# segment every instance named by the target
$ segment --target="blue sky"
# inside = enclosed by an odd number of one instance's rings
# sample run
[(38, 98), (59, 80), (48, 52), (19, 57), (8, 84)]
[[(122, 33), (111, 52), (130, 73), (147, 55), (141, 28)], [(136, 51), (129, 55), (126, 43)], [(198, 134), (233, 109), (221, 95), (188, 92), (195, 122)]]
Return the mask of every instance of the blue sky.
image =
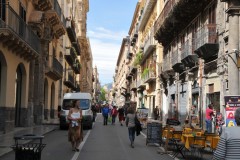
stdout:
[(93, 58), (93, 66), (97, 66), (101, 85), (107, 84), (112, 82), (116, 64), (121, 45), (123, 38), (127, 36), (131, 23), (135, 9), (138, 0), (89, 0), (89, 11), (87, 17), (87, 36), (89, 37)]

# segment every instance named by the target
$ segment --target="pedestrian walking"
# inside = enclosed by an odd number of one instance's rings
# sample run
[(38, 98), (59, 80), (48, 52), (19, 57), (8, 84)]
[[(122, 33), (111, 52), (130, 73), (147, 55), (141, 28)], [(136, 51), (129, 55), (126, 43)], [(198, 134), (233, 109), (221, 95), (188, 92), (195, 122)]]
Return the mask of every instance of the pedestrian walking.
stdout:
[(135, 128), (135, 116), (136, 118), (135, 112), (133, 107), (129, 107), (128, 109), (128, 113), (126, 117), (126, 125), (128, 128), (128, 132), (129, 138), (131, 145), (132, 148), (134, 148), (135, 132), (136, 131)]
[(117, 116), (118, 112), (116, 106), (113, 106), (113, 109), (111, 110), (112, 122), (113, 126), (115, 124), (115, 120)]
[(213, 132), (212, 131), (212, 116), (214, 115), (213, 112), (213, 108), (212, 104), (209, 104), (207, 109), (206, 110), (205, 120), (206, 122), (206, 131), (209, 133)]
[(158, 120), (159, 116), (159, 110), (158, 106), (156, 106), (153, 111), (154, 113), (154, 120)]
[(74, 100), (72, 103), (73, 108), (70, 109), (67, 117), (70, 122), (69, 126), (68, 135), (68, 139), (71, 143), (73, 152), (74, 151), (79, 151), (78, 146), (79, 148), (80, 142), (81, 144), (82, 136), (81, 129), (82, 111), (80, 107), (80, 101), (78, 100)]
[(108, 121), (108, 117), (110, 110), (108, 106), (108, 104), (103, 104), (102, 112), (103, 118), (103, 125), (107, 125)]
[(97, 113), (97, 109), (95, 104), (94, 103), (91, 107), (93, 114), (93, 122), (95, 122), (96, 117)]
[(221, 137), (216, 150), (214, 153), (213, 160), (238, 160), (240, 156), (240, 117), (240, 108), (238, 108), (235, 112), (234, 118), (235, 116), (235, 121), (237, 125), (236, 127), (224, 127), (222, 130), (222, 132)]
[(123, 107), (120, 107), (118, 110), (118, 115), (119, 121), (121, 126), (123, 126), (123, 121), (125, 120), (124, 115), (124, 111)]

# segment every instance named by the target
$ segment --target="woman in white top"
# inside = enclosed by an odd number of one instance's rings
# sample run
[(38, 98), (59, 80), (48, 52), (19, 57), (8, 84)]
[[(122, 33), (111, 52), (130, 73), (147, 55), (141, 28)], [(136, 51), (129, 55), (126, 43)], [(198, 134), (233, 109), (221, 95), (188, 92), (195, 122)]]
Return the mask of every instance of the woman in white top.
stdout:
[(221, 137), (216, 150), (214, 153), (213, 159), (216, 160), (239, 160), (240, 158), (240, 109), (238, 106), (238, 108), (235, 112), (235, 121), (237, 125), (238, 126), (231, 127), (227, 127), (223, 128), (222, 132)]
[(79, 151), (79, 149), (78, 148), (82, 139), (81, 132), (81, 126), (82, 114), (82, 110), (80, 108), (80, 101), (78, 100), (74, 100), (73, 103), (73, 109), (72, 107), (69, 111), (68, 117), (67, 117), (70, 122), (69, 127), (68, 136), (68, 140), (71, 142), (72, 146), (72, 150), (75, 151)]

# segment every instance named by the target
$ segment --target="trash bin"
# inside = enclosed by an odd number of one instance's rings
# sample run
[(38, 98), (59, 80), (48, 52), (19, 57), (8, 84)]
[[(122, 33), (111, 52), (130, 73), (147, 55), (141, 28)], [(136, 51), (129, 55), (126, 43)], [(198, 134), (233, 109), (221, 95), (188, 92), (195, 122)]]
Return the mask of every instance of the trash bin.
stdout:
[(12, 147), (15, 152), (15, 160), (41, 160), (41, 152), (46, 145), (42, 143), (42, 138), (43, 140), (44, 136), (39, 136), (31, 134), (27, 134), (27, 135), (20, 136), (16, 136), (14, 137), (15, 141), (15, 145), (13, 146)]

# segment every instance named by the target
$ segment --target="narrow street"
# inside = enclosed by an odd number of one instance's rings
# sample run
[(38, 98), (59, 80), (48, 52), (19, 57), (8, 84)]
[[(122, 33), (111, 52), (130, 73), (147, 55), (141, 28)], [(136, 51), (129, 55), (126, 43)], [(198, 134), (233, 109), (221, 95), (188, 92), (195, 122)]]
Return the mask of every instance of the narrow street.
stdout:
[[(151, 160), (155, 160), (160, 159), (164, 160), (173, 159), (166, 155), (161, 155), (157, 153), (157, 146), (149, 144), (150, 145), (146, 146), (146, 140), (144, 134), (137, 136), (135, 140), (135, 148), (130, 148), (130, 143), (128, 137), (128, 131), (126, 126), (120, 126), (118, 119), (115, 125), (108, 124), (107, 126), (103, 126), (101, 114), (98, 114), (96, 121), (92, 130), (88, 130), (84, 129), (84, 139), (80, 146), (80, 152), (72, 152), (70, 143), (67, 140), (67, 130), (61, 130), (57, 129), (45, 135), (43, 142), (47, 145), (43, 150), (41, 160), (51, 160), (55, 159), (60, 160), (97, 160), (95, 159), (104, 160), (134, 160), (132, 159), (144, 160), (148, 159)], [(13, 151), (0, 158), (2, 160), (12, 160), (16, 158)]]

